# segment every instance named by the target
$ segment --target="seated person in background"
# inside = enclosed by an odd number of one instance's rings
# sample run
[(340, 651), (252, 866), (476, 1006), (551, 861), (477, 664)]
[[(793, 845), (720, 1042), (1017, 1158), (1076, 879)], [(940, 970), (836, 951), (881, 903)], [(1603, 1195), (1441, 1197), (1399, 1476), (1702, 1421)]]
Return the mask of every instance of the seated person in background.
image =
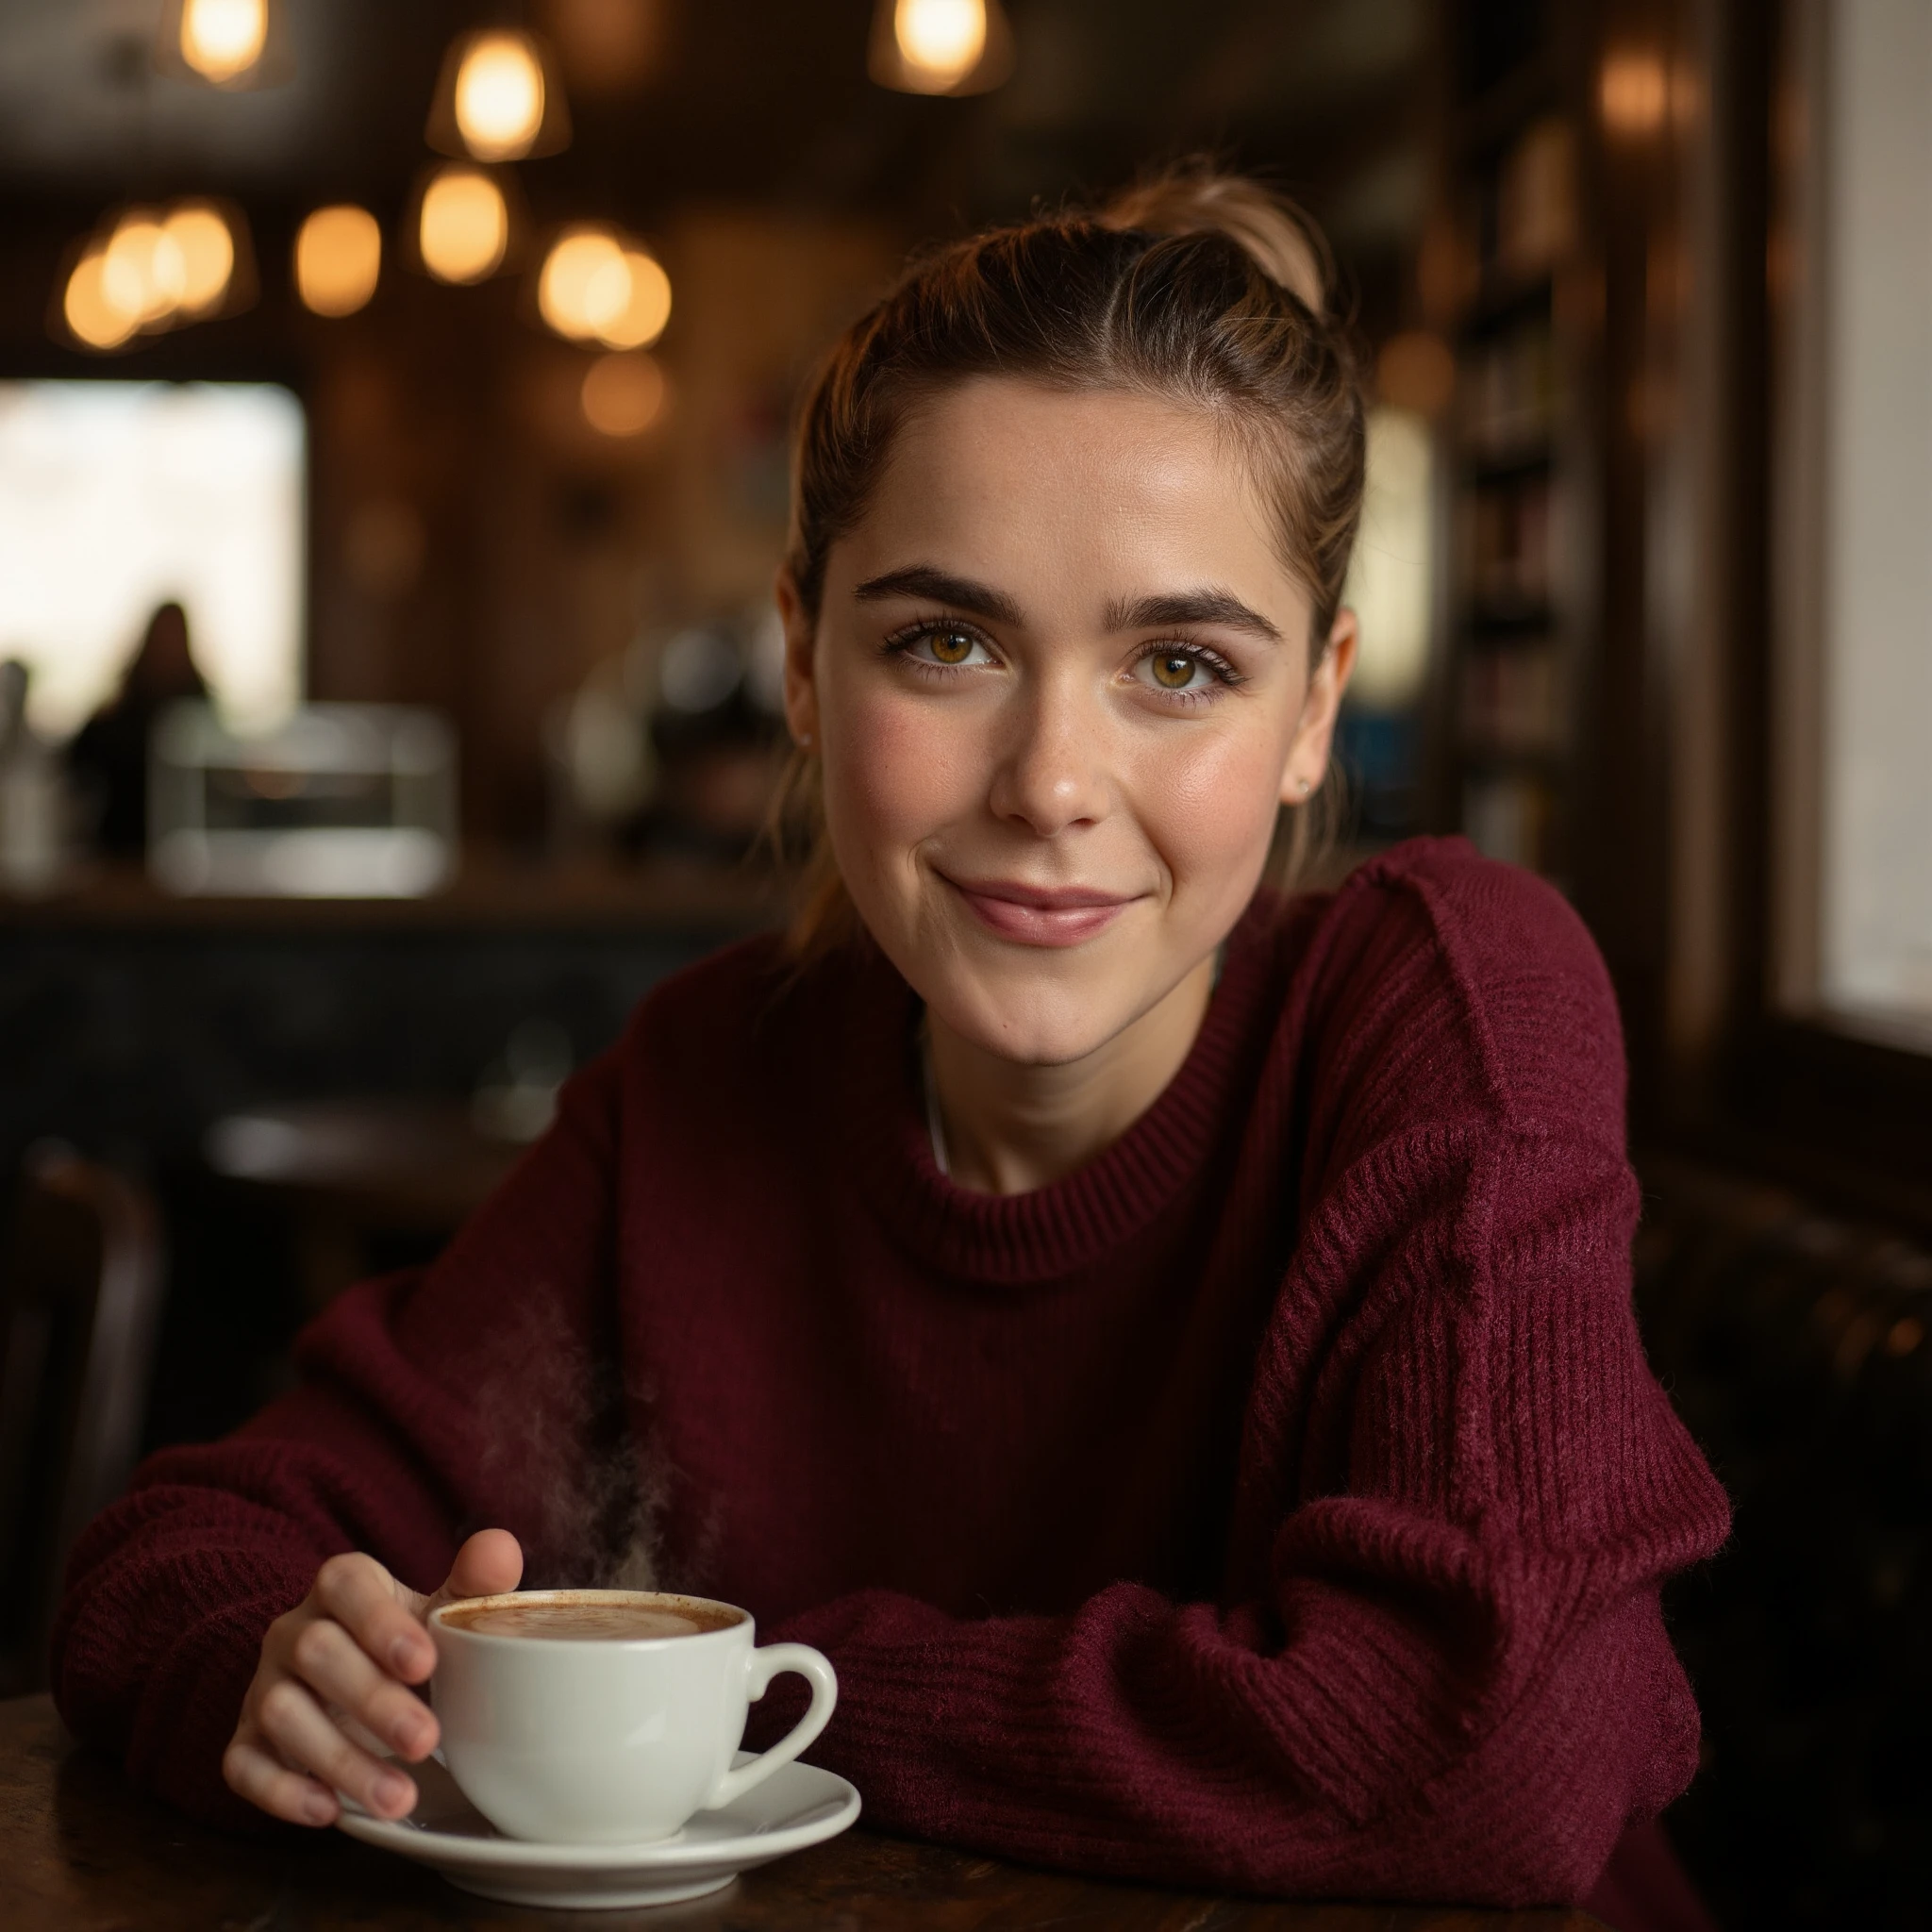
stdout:
[(1638, 1191), (1624, 1155), (1623, 1049), (1609, 983), (1585, 930), (1554, 890), (1450, 840), (1399, 845), (1327, 893), (1287, 897), (1260, 885), (1283, 806), (1300, 822), (1322, 787), (1357, 632), (1341, 596), (1363, 485), (1362, 402), (1307, 227), (1252, 182), (1184, 170), (1100, 210), (991, 231), (927, 257), (835, 346), (804, 408), (782, 606), (800, 783), (824, 814), (814, 888), (791, 934), (742, 943), (658, 987), (616, 1046), (567, 1087), (557, 1124), (434, 1266), (351, 1291), (307, 1334), (303, 1383), (227, 1441), (158, 1455), (76, 1548), (54, 1664), (62, 1713), (183, 1807), (328, 1824), (341, 1791), (391, 1818), (414, 1802), (406, 1768), (366, 1751), (358, 1724), (408, 1761), (433, 1747), (425, 1603), (530, 1583), (645, 1582), (725, 1598), (834, 1658), (842, 1695), (814, 1757), (855, 1779), (876, 1824), (1050, 1866), (1245, 1893), (1521, 1903), (1582, 1900), (1695, 1768), (1698, 1715), (1659, 1615), (1658, 1585), (1724, 1540), (1726, 1501), (1643, 1362), (1628, 1290)]
[(192, 658), (185, 609), (172, 600), (158, 608), (113, 698), (91, 718), (72, 741), (66, 754), (84, 812), (90, 816), (96, 848), (109, 857), (142, 859), (145, 857), (147, 835), (147, 757), (150, 733), (160, 711), (176, 701), (208, 697), (208, 689)]

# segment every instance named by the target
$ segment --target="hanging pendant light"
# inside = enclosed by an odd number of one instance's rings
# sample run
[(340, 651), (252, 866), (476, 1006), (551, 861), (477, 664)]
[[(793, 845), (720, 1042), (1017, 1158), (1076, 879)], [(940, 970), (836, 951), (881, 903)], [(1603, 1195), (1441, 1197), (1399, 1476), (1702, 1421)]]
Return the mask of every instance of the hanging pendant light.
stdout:
[(1001, 0), (877, 0), (868, 54), (868, 73), (877, 84), (896, 91), (933, 95), (969, 95), (992, 91), (1009, 78), (1015, 60), (1014, 37)]
[(454, 285), (472, 285), (488, 279), (502, 267), (508, 251), (512, 225), (508, 200), (498, 181), (483, 169), (453, 162), (433, 171), (424, 182), (417, 205), (413, 230), (419, 264), (434, 278)]
[(671, 281), (662, 267), (641, 245), (613, 227), (599, 224), (578, 224), (563, 230), (551, 245), (539, 275), (537, 294), (539, 313), (553, 330), (569, 341), (625, 350), (642, 348), (657, 341), (668, 324), (672, 304)]
[(234, 92), (283, 85), (292, 75), (282, 0), (165, 0), (155, 45), (155, 65), (163, 73)]
[(243, 219), (234, 207), (208, 199), (188, 199), (164, 207), (133, 206), (111, 213), (74, 252), (59, 283), (55, 333), (96, 351), (122, 347), (134, 338), (237, 310), (254, 298), (253, 266)]
[(486, 28), (459, 36), (446, 53), (425, 131), (429, 144), (440, 152), (487, 162), (499, 162), (555, 153), (569, 144), (571, 129), (567, 106), (555, 61), (541, 42), (519, 28)]
[(175, 318), (184, 322), (198, 320), (222, 308), (230, 291), (237, 258), (234, 231), (227, 217), (216, 205), (204, 201), (185, 201), (175, 205), (162, 223), (163, 239), (173, 244), (181, 265), (181, 282)]
[(133, 318), (136, 328), (149, 328), (168, 319), (179, 305), (186, 287), (186, 268), (178, 243), (167, 231), (159, 210), (135, 207), (125, 212), (108, 236), (102, 258), (102, 288), (111, 308)]
[(319, 208), (306, 218), (297, 235), (293, 258), (293, 272), (297, 293), (307, 308), (319, 315), (337, 319), (358, 311), (373, 297), (379, 278), (382, 248), (381, 229), (372, 213), (351, 203)]
[(60, 297), (59, 319), (66, 332), (83, 347), (99, 352), (120, 348), (134, 336), (140, 325), (139, 313), (109, 294), (105, 274), (106, 249), (96, 239), (85, 247), (65, 276)]

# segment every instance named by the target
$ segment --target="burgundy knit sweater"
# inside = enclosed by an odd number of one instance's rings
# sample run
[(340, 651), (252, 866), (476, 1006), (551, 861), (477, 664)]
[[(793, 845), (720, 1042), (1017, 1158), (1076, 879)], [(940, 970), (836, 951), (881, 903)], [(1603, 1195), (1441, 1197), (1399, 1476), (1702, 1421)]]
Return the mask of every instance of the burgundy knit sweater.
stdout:
[(267, 1623), (301, 1598), (325, 1556), (359, 1547), (425, 1591), (471, 1529), (500, 1524), (524, 1541), (529, 1583), (648, 1578), (748, 1606), (765, 1635), (815, 1642), (837, 1663), (841, 1702), (813, 1758), (853, 1777), (874, 1823), (1043, 1864), (1252, 1892), (1527, 1904), (1588, 1894), (1620, 1834), (1682, 1790), (1695, 1764), (1698, 1716), (1659, 1616), (1658, 1581), (1723, 1541), (1726, 1501), (1646, 1367), (1630, 1308), (1629, 1247), (1639, 1197), (1624, 1151), (1622, 1047), (1609, 985), (1584, 929), (1554, 891), (1451, 841), (1400, 846), (1327, 896), (1257, 903), (1234, 934), (1201, 1034), (1173, 1084), (1119, 1142), (1063, 1182), (1014, 1198), (961, 1191), (935, 1169), (918, 1090), (914, 995), (874, 950), (858, 945), (795, 974), (769, 940), (741, 944), (660, 985), (615, 1048), (569, 1085), (558, 1123), (432, 1268), (347, 1293), (303, 1338), (304, 1383), (227, 1441), (157, 1455), (76, 1548), (54, 1659), (58, 1706), (75, 1731), (122, 1752), (134, 1776), (197, 1814), (235, 1819), (218, 1767)]

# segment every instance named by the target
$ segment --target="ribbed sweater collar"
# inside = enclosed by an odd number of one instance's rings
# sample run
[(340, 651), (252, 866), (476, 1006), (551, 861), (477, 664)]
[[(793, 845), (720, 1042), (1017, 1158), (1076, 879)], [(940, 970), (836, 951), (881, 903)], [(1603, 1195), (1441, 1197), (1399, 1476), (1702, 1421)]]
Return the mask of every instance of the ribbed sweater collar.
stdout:
[(848, 976), (841, 1053), (844, 1123), (864, 1197), (914, 1263), (954, 1278), (1006, 1284), (1046, 1282), (1080, 1272), (1129, 1242), (1181, 1193), (1202, 1179), (1256, 1072), (1271, 1018), (1269, 993), (1275, 981), (1270, 938), (1280, 902), (1264, 894), (1231, 934), (1223, 970), (1199, 1033), (1182, 1067), (1153, 1105), (1120, 1140), (1086, 1166), (1044, 1189), (1001, 1197), (961, 1189), (939, 1171), (933, 1157), (921, 1091), (915, 1032), (921, 1008), (916, 995), (874, 946), (860, 946), (858, 969)]

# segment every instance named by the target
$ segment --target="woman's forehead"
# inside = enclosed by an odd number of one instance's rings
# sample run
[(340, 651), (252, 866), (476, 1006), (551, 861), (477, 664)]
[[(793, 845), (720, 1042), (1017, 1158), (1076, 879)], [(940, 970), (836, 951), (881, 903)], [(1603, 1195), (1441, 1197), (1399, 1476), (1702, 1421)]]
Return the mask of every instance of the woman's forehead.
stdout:
[(1206, 580), (1231, 583), (1248, 602), (1262, 599), (1288, 617), (1306, 608), (1306, 593), (1283, 563), (1248, 468), (1211, 412), (1158, 397), (1116, 391), (1063, 391), (1010, 378), (974, 378), (924, 399), (901, 422), (892, 451), (858, 525), (834, 549), (829, 575), (847, 586), (916, 559), (996, 579), (1006, 575), (1045, 583), (1105, 583), (1108, 596)]

